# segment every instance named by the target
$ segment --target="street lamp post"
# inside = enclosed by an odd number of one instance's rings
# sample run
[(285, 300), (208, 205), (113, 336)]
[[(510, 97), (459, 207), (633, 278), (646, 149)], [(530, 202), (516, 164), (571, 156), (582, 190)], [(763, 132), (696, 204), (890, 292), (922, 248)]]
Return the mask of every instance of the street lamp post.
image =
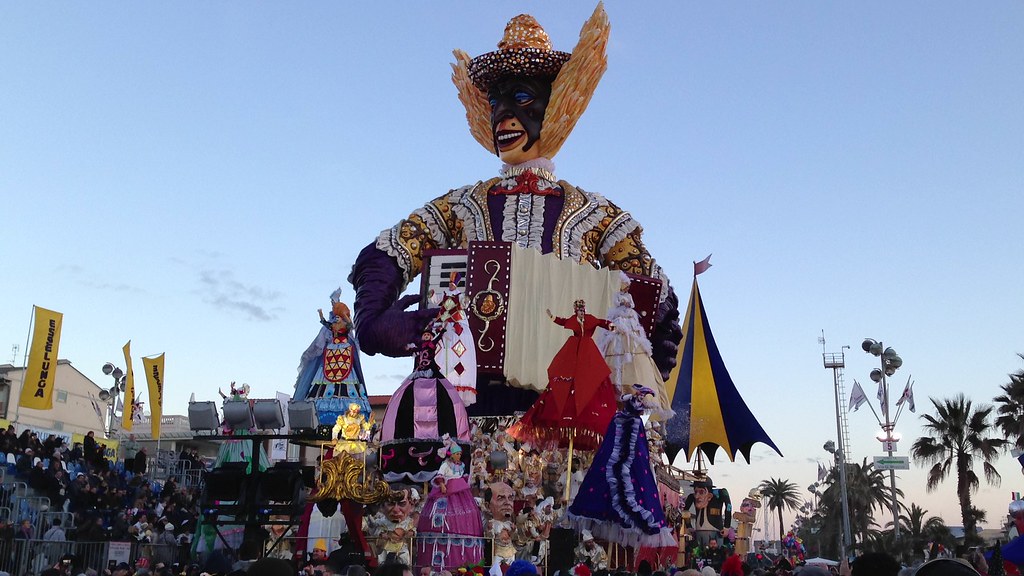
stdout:
[[(881, 342), (868, 338), (863, 341), (861, 349), (880, 359), (880, 368), (874, 368), (869, 375), (872, 381), (881, 385), (882, 392), (881, 407), (883, 414), (882, 432), (877, 437), (882, 443), (887, 455), (891, 458), (896, 450), (897, 444), (900, 438), (899, 434), (895, 433), (896, 419), (891, 416), (889, 386), (886, 378), (893, 375), (902, 365), (903, 361), (897, 353), (891, 347), (885, 348)], [(898, 541), (900, 537), (899, 510), (897, 497), (895, 468), (890, 468), (890, 483), (892, 494), (892, 509), (894, 532), (894, 539)]]
[(103, 373), (112, 377), (114, 381), (114, 385), (108, 390), (101, 390), (98, 398), (108, 404), (108, 424), (106, 434), (107, 438), (112, 437), (114, 424), (116, 417), (116, 409), (117, 401), (121, 393), (124, 389), (126, 377), (124, 371), (110, 362), (103, 364), (102, 371)]

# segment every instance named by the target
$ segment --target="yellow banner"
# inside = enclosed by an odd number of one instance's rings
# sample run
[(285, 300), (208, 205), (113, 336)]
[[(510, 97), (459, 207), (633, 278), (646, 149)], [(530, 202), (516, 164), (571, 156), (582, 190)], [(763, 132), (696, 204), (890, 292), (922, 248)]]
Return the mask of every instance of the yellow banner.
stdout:
[(164, 353), (151, 358), (143, 358), (143, 362), (149, 389), (149, 395), (151, 414), (151, 432), (153, 440), (160, 438), (160, 425), (162, 414), (162, 400), (164, 381)]
[(24, 376), (19, 403), (22, 407), (40, 410), (52, 410), (53, 394), (57, 367), (59, 343), (62, 321), (61, 313), (34, 306), (35, 322), (27, 368)]
[(123, 412), (122, 429), (124, 430), (131, 431), (133, 426), (135, 393), (133, 372), (130, 351), (130, 340), (123, 346), (123, 353), (126, 366)]

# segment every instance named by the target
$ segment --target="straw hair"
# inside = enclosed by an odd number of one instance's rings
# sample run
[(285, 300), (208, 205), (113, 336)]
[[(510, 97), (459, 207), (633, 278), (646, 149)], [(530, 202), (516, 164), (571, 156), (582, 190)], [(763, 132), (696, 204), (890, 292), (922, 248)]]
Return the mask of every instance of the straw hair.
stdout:
[(468, 67), (471, 60), (467, 53), (460, 49), (453, 50), (456, 62), (451, 64), (453, 70), (452, 80), (458, 91), (459, 98), (466, 110), (466, 115), (472, 137), (490, 153), (495, 154), (496, 152), (490, 120), (490, 106), (486, 95), (474, 85), (470, 77)]
[(556, 155), (588, 105), (607, 66), (606, 48), (610, 32), (610, 24), (602, 3), (599, 3), (591, 17), (582, 28), (580, 38), (569, 59), (553, 82), (550, 100), (546, 110), (539, 145), (542, 156), (550, 159)]
[[(542, 156), (551, 159), (557, 154), (588, 105), (607, 66), (606, 48), (610, 31), (610, 26), (603, 4), (599, 3), (581, 31), (579, 40), (568, 61), (562, 64), (553, 82), (550, 100), (545, 112), (540, 139), (537, 144)], [(452, 65), (452, 80), (457, 89), (459, 98), (466, 110), (467, 119), (472, 137), (491, 154), (497, 154), (490, 118), (491, 111), (486, 94), (479, 88), (481, 77), (478, 69), (476, 84), (469, 68), (473, 60), (463, 51), (458, 49), (452, 52), (456, 60)], [(539, 51), (554, 63), (562, 53), (531, 47), (523, 48), (511, 42), (510, 47), (477, 58), (476, 68), (486, 68), (485, 62), (506, 63), (500, 56), (503, 50), (513, 58), (520, 56), (519, 51)], [(543, 40), (548, 40), (542, 29), (531, 32), (523, 35), (535, 44), (542, 38), (537, 35), (543, 33)]]

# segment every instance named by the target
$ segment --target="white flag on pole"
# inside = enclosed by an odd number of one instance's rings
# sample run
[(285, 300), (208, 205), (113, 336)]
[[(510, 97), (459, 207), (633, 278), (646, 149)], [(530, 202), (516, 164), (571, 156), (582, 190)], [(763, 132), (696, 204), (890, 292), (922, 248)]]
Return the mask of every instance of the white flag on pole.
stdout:
[(849, 410), (856, 412), (867, 400), (866, 396), (860, 384), (855, 379), (849, 402)]

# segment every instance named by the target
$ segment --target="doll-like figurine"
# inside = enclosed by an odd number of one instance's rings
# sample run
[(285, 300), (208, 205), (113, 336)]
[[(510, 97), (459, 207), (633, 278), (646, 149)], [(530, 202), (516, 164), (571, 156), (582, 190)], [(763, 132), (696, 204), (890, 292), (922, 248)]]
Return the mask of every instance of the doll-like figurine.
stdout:
[(613, 298), (613, 306), (608, 313), (608, 320), (614, 323), (615, 330), (599, 333), (595, 338), (596, 344), (601, 351), (611, 371), (611, 379), (621, 395), (631, 393), (633, 384), (640, 384), (654, 390), (652, 397), (646, 400), (648, 413), (651, 420), (660, 421), (668, 420), (673, 414), (662, 376), (652, 357), (652, 348), (634, 306), (633, 300), (629, 292), (630, 280), (624, 273), (619, 272), (620, 290)]
[(480, 562), (483, 557), (483, 532), (482, 515), (469, 486), (467, 465), (462, 461), (462, 447), (452, 440), (444, 438), (446, 445), (439, 451), (445, 459), (432, 482), (433, 486), (428, 496), (417, 525), (417, 537), (432, 544), (417, 545), (416, 565), (445, 566), (463, 566)]
[(411, 565), (411, 558), (408, 543), (406, 536), (406, 530), (400, 527), (396, 527), (383, 535), (384, 543), (378, 556), (378, 561), (380, 564), (389, 563), (399, 563), (407, 565)]
[(573, 305), (574, 313), (569, 317), (555, 317), (550, 310), (545, 311), (553, 322), (573, 332), (552, 360), (548, 368), (548, 387), (520, 420), (509, 429), (509, 434), (521, 442), (529, 442), (535, 446), (547, 447), (555, 443), (565, 444), (569, 435), (574, 435), (578, 449), (595, 450), (614, 414), (617, 406), (615, 389), (610, 380), (610, 371), (592, 337), (597, 329), (614, 330), (615, 324), (587, 313), (585, 300), (576, 300)]
[(454, 386), (465, 406), (469, 406), (475, 403), (477, 394), (476, 386), (477, 374), (476, 347), (465, 309), (465, 298), (463, 289), (459, 285), (462, 276), (452, 271), (447, 289), (441, 294), (433, 294), (429, 300), (440, 308), (435, 322), (440, 324), (442, 333), (435, 352), (435, 361), (441, 374)]
[(494, 549), (492, 562), (495, 566), (503, 563), (507, 566), (516, 560), (517, 552), (513, 542), (513, 536), (514, 528), (511, 522), (507, 521), (491, 520), (491, 531), (494, 541)]
[(331, 309), (330, 315), (326, 317), (322, 309), (318, 310), (320, 329), (317, 335), (301, 356), (295, 386), (294, 400), (315, 400), (320, 422), (328, 421), (344, 414), (351, 402), (358, 403), (363, 414), (369, 416), (371, 411), (361, 370), (358, 347), (355, 337), (352, 315), (348, 306), (340, 300), (341, 292), (340, 288), (330, 295)]
[(752, 551), (751, 542), (752, 529), (757, 516), (757, 510), (761, 507), (760, 494), (759, 489), (755, 488), (750, 490), (747, 497), (743, 499), (739, 512), (733, 514), (733, 520), (737, 521), (736, 539), (735, 552), (742, 556)]
[(336, 439), (335, 448), (337, 452), (343, 451), (353, 454), (362, 453), (366, 448), (366, 442), (373, 424), (372, 420), (368, 421), (361, 411), (360, 404), (350, 403), (346, 413), (339, 416), (332, 430), (332, 437)]
[(601, 546), (597, 544), (593, 535), (589, 530), (582, 530), (581, 542), (575, 550), (576, 560), (581, 563), (585, 564), (594, 571), (601, 570), (606, 570), (608, 567), (608, 558), (606, 552)]

